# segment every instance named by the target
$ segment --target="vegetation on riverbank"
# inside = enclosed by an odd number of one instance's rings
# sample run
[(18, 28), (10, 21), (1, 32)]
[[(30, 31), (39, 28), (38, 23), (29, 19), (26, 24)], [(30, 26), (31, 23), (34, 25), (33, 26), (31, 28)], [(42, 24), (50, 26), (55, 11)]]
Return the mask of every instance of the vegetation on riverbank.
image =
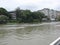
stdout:
[[(0, 24), (4, 23), (2, 24), (6, 23), (4, 24), (9, 23), (33, 23), (37, 22), (35, 23), (42, 22), (42, 19), (46, 17), (42, 12), (35, 11), (33, 12), (29, 10), (22, 10), (19, 8), (18, 7), (15, 11), (16, 17), (16, 19), (12, 19), (12, 15), (9, 13), (8, 12), (6, 9), (2, 8), (0, 8)], [(3, 15), (4, 15), (4, 16), (3, 17)]]

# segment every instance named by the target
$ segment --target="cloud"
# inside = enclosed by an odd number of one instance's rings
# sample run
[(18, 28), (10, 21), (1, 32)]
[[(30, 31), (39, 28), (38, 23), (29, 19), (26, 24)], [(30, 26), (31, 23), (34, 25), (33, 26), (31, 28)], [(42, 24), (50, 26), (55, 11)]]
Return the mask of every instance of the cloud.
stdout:
[(8, 10), (13, 10), (18, 7), (20, 7), (22, 9), (29, 9), (33, 11), (42, 9), (43, 8), (49, 8), (58, 10), (59, 9), (60, 10), (59, 6), (60, 8), (59, 4), (60, 6), (60, 0), (0, 0), (0, 7), (3, 7), (7, 9)]

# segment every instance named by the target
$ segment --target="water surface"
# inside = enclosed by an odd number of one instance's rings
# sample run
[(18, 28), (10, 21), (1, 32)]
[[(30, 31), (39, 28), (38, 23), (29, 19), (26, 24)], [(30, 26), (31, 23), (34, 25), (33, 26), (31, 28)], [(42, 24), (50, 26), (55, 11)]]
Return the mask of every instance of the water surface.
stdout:
[(52, 22), (54, 23), (50, 23), (36, 24), (22, 24), (8, 25), (0, 25), (0, 45), (48, 45), (52, 42), (59, 37), (60, 37), (60, 23), (56, 23)]

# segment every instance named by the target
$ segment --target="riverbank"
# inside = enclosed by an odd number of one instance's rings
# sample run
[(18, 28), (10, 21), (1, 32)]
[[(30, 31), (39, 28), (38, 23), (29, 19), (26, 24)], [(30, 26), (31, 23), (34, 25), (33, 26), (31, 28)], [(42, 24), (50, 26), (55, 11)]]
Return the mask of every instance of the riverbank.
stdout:
[(40, 23), (12, 23), (2, 24), (4, 25), (8, 25), (16, 27), (17, 26), (25, 27), (30, 26), (38, 26), (43, 25), (54, 24), (60, 24), (60, 22), (44, 22)]

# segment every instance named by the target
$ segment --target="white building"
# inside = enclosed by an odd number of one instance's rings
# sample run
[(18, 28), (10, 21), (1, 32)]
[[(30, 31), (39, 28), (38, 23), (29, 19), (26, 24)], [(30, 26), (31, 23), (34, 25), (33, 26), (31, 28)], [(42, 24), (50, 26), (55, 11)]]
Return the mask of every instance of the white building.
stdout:
[(45, 8), (41, 10), (39, 10), (39, 12), (43, 12), (45, 15), (46, 16), (49, 18), (51, 19), (49, 20), (55, 20), (55, 19), (57, 15), (57, 14), (56, 10)]
[(55, 11), (57, 12), (57, 16), (55, 17), (59, 18), (60, 16), (60, 11)]

